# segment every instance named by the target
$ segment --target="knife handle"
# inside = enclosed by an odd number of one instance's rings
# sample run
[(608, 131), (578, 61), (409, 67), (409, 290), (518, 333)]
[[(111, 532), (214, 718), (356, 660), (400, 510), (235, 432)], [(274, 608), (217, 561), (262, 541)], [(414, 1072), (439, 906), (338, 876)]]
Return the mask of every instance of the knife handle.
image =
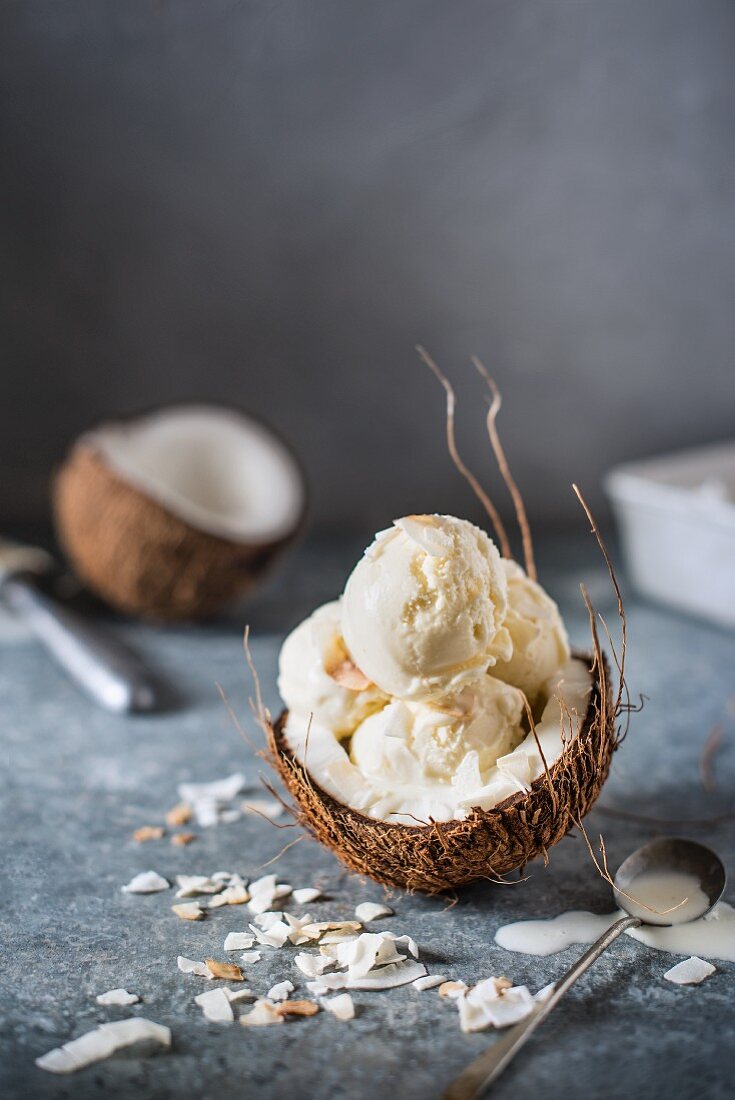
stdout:
[(95, 701), (108, 710), (117, 713), (150, 712), (159, 706), (159, 690), (154, 680), (140, 662), (118, 641), (92, 626), (74, 610), (58, 602), (40, 588), (31, 573), (19, 573), (6, 578), (0, 587), (0, 592), (7, 606), (24, 621), (57, 661)]

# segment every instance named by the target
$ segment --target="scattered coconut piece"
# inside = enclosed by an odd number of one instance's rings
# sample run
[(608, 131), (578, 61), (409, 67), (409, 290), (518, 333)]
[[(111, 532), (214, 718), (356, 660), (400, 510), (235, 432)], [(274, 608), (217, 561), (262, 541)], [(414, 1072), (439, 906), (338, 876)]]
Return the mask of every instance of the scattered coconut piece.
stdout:
[(240, 1017), (240, 1024), (246, 1027), (257, 1027), (268, 1026), (274, 1024), (282, 1024), (284, 1021), (283, 1013), (279, 1012), (279, 1007), (266, 999), (259, 999), (255, 1004), (251, 1012)]
[(552, 982), (543, 987), (534, 995), (534, 1001), (544, 1004), (556, 989), (556, 983)]
[(452, 980), (444, 982), (439, 988), (438, 991), (440, 997), (447, 998), (453, 1000), (464, 995), (468, 988), (464, 981), (459, 981)]
[(292, 891), (292, 899), (299, 905), (306, 905), (321, 898), (323, 892), (317, 888), (300, 888)]
[(253, 965), (260, 961), (262, 957), (261, 953), (257, 951), (244, 951), (240, 957), (240, 962), (247, 966)]
[(191, 820), (192, 814), (192, 808), (187, 802), (180, 802), (169, 810), (165, 816), (166, 821), (169, 826), (174, 827), (185, 825)]
[(243, 932), (229, 932), (225, 939), (223, 947), (224, 951), (233, 951), (251, 948), (254, 942), (254, 937), (251, 933)]
[(267, 998), (272, 1001), (285, 1001), (290, 993), (294, 991), (294, 985), (290, 981), (286, 980), (272, 986), (267, 994)]
[(116, 988), (96, 996), (95, 1000), (99, 1005), (108, 1006), (127, 1006), (139, 1002), (140, 998), (137, 994), (131, 993), (123, 988)]
[(354, 1003), (349, 993), (343, 993), (331, 998), (323, 1000), (323, 1006), (337, 1018), (341, 1021), (348, 1021), (354, 1018), (355, 1014), (355, 1010)]
[(353, 977), (346, 973), (324, 974), (314, 983), (307, 983), (307, 988), (312, 992), (323, 992), (330, 989), (334, 990), (342, 989), (377, 990), (389, 989), (410, 983), (427, 973), (424, 965), (411, 959), (399, 962), (380, 967), (363, 976)]
[(439, 975), (426, 975), (413, 981), (412, 984), (415, 988), (421, 991), (425, 991), (447, 983), (447, 979), (443, 976)]
[(489, 1027), (502, 1028), (517, 1023), (528, 1016), (533, 1010), (536, 1003), (526, 986), (508, 986), (508, 979), (498, 979), (492, 977), (482, 981), (457, 999), (461, 1029), (466, 1032), (483, 1030)]
[(136, 829), (133, 834), (133, 839), (137, 842), (141, 843), (162, 838), (165, 831), (162, 826), (154, 826), (146, 825)]
[(402, 962), (404, 958), (396, 952), (394, 942), (391, 938), (382, 933), (363, 933), (355, 939), (343, 942), (337, 946), (337, 961), (340, 966), (347, 968), (350, 978), (362, 978), (377, 966)]
[(229, 962), (220, 962), (212, 958), (206, 958), (205, 963), (211, 974), (214, 978), (235, 981), (244, 981), (244, 976), (241, 969), (237, 964)]
[(243, 904), (249, 901), (250, 896), (246, 888), (241, 885), (229, 885), (220, 893), (211, 898), (208, 908), (216, 908), (227, 905), (238, 905)]
[(184, 973), (194, 974), (198, 976), (210, 979), (212, 978), (212, 974), (208, 966), (203, 962), (189, 959), (183, 956), (177, 956), (177, 963), (178, 969)]
[(315, 1002), (307, 1000), (286, 1000), (276, 1006), (276, 1011), (283, 1016), (289, 1015), (306, 1016), (311, 1016), (319, 1013), (319, 1006)]
[(197, 902), (185, 902), (171, 906), (172, 910), (179, 918), (189, 921), (196, 921), (204, 919), (206, 913)]
[(716, 967), (709, 962), (693, 956), (679, 962), (664, 974), (664, 979), (678, 985), (699, 984), (716, 971)]
[(133, 894), (148, 894), (158, 892), (169, 889), (170, 883), (160, 875), (154, 871), (149, 870), (138, 874), (126, 885), (121, 887), (122, 892)]
[(372, 902), (364, 902), (357, 905), (355, 909), (355, 916), (363, 923), (385, 917), (394, 915), (394, 911), (386, 905)]
[(246, 784), (245, 778), (241, 773), (237, 772), (223, 779), (206, 782), (189, 782), (179, 784), (178, 791), (181, 801), (191, 805), (196, 813), (196, 803), (203, 801), (213, 801), (217, 803), (231, 802), (244, 788)]
[(223, 888), (223, 883), (207, 876), (197, 875), (180, 875), (176, 875), (176, 881), (179, 888), (176, 894), (177, 898), (193, 897), (202, 894), (211, 895), (219, 893)]
[(309, 978), (316, 978), (323, 973), (329, 967), (333, 965), (334, 960), (323, 955), (317, 955), (306, 953), (300, 953), (295, 956), (294, 961), (299, 970)]
[(230, 1003), (237, 1003), (246, 1000), (254, 1000), (256, 997), (252, 990), (246, 987), (235, 989), (222, 988), (222, 992), (226, 995)]
[(290, 930), (289, 926), (283, 921), (279, 921), (266, 931), (263, 931), (252, 924), (249, 925), (258, 943), (275, 948), (281, 948), (285, 943), (288, 938)]
[(279, 817), (284, 813), (284, 809), (283, 805), (274, 799), (268, 799), (254, 798), (241, 803), (241, 811), (246, 814), (258, 815), (273, 820)]
[(196, 839), (196, 834), (189, 832), (183, 832), (185, 833), (176, 834), (171, 837), (171, 844), (175, 846), (185, 846), (191, 843)]
[(136, 1017), (125, 1020), (102, 1024), (78, 1038), (50, 1051), (35, 1060), (35, 1064), (43, 1070), (58, 1074), (70, 1073), (107, 1058), (116, 1051), (145, 1040), (150, 1040), (165, 1048), (171, 1048), (171, 1033), (169, 1028), (141, 1017)]
[(279, 912), (267, 911), (254, 917), (253, 923), (263, 930), (266, 931), (275, 925), (284, 921), (286, 914)]
[(217, 988), (205, 992), (196, 996), (193, 1000), (202, 1008), (205, 1018), (213, 1022), (234, 1022), (234, 1014), (225, 989)]
[(355, 936), (363, 926), (357, 921), (349, 921), (333, 922), (325, 921), (323, 922), (314, 922), (310, 924), (303, 924), (300, 931), (310, 939), (319, 939), (324, 943), (335, 942), (342, 938)]

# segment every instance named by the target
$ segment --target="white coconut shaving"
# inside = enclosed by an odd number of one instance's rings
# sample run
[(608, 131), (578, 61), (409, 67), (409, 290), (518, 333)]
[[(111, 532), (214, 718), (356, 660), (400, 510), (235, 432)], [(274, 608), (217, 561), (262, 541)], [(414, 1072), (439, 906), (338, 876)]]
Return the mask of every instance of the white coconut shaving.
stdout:
[(377, 966), (403, 962), (403, 957), (395, 950), (395, 940), (384, 933), (363, 933), (356, 938), (337, 945), (336, 959), (339, 965), (346, 968), (351, 979), (363, 977)]
[(323, 892), (317, 888), (310, 887), (293, 890), (292, 895), (294, 902), (299, 905), (306, 905), (321, 898)]
[(184, 902), (171, 906), (172, 910), (180, 919), (190, 921), (198, 921), (205, 918), (205, 912), (199, 904), (195, 902)]
[(223, 988), (223, 991), (230, 1003), (237, 1003), (246, 1000), (254, 1000), (256, 997), (252, 990), (246, 987), (240, 987), (235, 989)]
[(129, 992), (123, 988), (116, 988), (101, 994), (97, 995), (95, 999), (97, 1004), (105, 1006), (127, 1006), (139, 1002), (141, 998), (137, 994)]
[(122, 892), (132, 894), (151, 894), (169, 889), (170, 885), (168, 881), (155, 871), (150, 870), (136, 874), (129, 883), (121, 887)]
[(354, 1018), (355, 1014), (355, 1009), (353, 1001), (349, 993), (343, 993), (331, 998), (321, 1000), (322, 1006), (330, 1012), (339, 1020), (345, 1022)]
[(171, 1033), (169, 1028), (141, 1017), (102, 1024), (78, 1038), (48, 1052), (34, 1061), (38, 1067), (48, 1072), (59, 1074), (71, 1073), (109, 1057), (118, 1050), (148, 1040), (168, 1049), (171, 1044)]
[(355, 909), (355, 915), (357, 919), (364, 923), (379, 919), (383, 917), (392, 916), (395, 912), (386, 905), (372, 902), (364, 902), (357, 905)]
[(224, 989), (218, 988), (204, 992), (194, 998), (196, 1004), (200, 1006), (206, 1019), (212, 1022), (234, 1022), (234, 1015), (230, 1001)]
[(240, 962), (247, 966), (256, 964), (261, 960), (262, 956), (260, 952), (256, 951), (244, 951), (240, 957)]
[(241, 809), (243, 813), (257, 815), (265, 817), (271, 820), (275, 820), (284, 813), (284, 809), (283, 805), (274, 799), (253, 798), (245, 801), (241, 804)]
[(259, 929), (255, 924), (249, 924), (251, 929), (257, 942), (263, 945), (278, 949), (284, 945), (288, 938), (290, 930), (289, 925), (282, 921), (279, 921), (266, 931)]
[(460, 980), (450, 980), (445, 982), (440, 986), (438, 991), (440, 997), (450, 1000), (456, 1000), (463, 996), (468, 988), (465, 982)]
[(275, 1002), (284, 1001), (288, 998), (289, 994), (294, 991), (294, 986), (292, 982), (286, 980), (278, 983), (271, 987), (267, 994), (267, 999)]
[[(209, 782), (183, 783), (178, 786), (179, 799), (190, 806), (198, 824), (202, 827), (212, 827), (224, 820), (232, 820), (240, 816), (239, 812), (225, 809), (226, 804), (231, 802), (242, 792), (246, 785), (245, 778), (240, 772), (225, 778)], [(235, 818), (231, 816), (234, 811)]]
[(266, 999), (259, 999), (255, 1004), (251, 1012), (240, 1017), (240, 1023), (246, 1027), (256, 1027), (269, 1026), (275, 1024), (283, 1024), (284, 1020), (283, 1016), (279, 1013), (276, 1006), (270, 1001)]
[(413, 959), (380, 967), (360, 977), (350, 977), (348, 973), (324, 974), (315, 983), (307, 983), (307, 989), (318, 994), (331, 990), (345, 989), (362, 990), (381, 990), (390, 989), (409, 984), (426, 974), (426, 967)]
[(175, 876), (178, 888), (176, 898), (184, 898), (202, 895), (214, 895), (223, 890), (223, 880), (201, 875), (180, 875)]
[(184, 973), (192, 974), (206, 978), (211, 979), (213, 976), (207, 965), (202, 961), (192, 960), (183, 956), (177, 956), (177, 963), (178, 969)]
[(421, 991), (429, 990), (445, 983), (447, 980), (444, 976), (438, 975), (428, 975), (416, 979), (411, 983), (415, 988)]
[(517, 1023), (528, 1016), (533, 1010), (536, 1002), (526, 986), (505, 988), (499, 979), (492, 977), (482, 981), (457, 998), (461, 1029), (466, 1032), (480, 1031), (490, 1027), (503, 1028)]
[(223, 948), (226, 952), (249, 949), (253, 946), (254, 940), (254, 935), (247, 932), (231, 932), (225, 937)]
[(710, 963), (696, 956), (692, 956), (679, 962), (664, 974), (664, 979), (678, 985), (699, 984), (716, 971), (716, 967)]
[(272, 874), (263, 877), (249, 884), (250, 899), (248, 907), (252, 914), (257, 915), (277, 907), (277, 904), (292, 893), (292, 887), (287, 884), (278, 884), (276, 875)]
[(333, 959), (323, 955), (317, 955), (303, 952), (296, 955), (294, 961), (298, 969), (309, 978), (317, 978), (327, 969), (335, 963)]
[(232, 884), (225, 887), (221, 892), (210, 898), (208, 908), (212, 909), (227, 905), (238, 905), (246, 903), (250, 900), (250, 895), (246, 887), (240, 884)]

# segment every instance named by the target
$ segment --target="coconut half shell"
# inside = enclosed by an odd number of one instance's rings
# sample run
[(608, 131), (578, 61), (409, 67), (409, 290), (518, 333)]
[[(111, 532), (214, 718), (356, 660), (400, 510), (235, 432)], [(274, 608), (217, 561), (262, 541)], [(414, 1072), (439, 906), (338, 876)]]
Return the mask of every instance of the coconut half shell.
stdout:
[(303, 521), (306, 494), (302, 473), (287, 448), (257, 421), (225, 408), (182, 406), (103, 426), (79, 439), (54, 478), (53, 501), (58, 540), (77, 574), (92, 591), (123, 612), (160, 620), (204, 618), (243, 596), (255, 584), (280, 551), (291, 541)]
[(464, 820), (413, 826), (374, 820), (342, 804), (319, 788), (288, 748), (282, 733), (287, 711), (269, 729), (269, 745), (275, 765), (296, 804), (300, 822), (351, 869), (387, 885), (434, 894), (482, 879), (498, 879), (543, 855), (586, 815), (595, 801), (606, 778), (617, 742), (616, 717), (607, 661), (585, 657), (595, 678), (587, 712), (578, 734), (544, 776), (534, 781), (530, 792), (513, 795), (488, 811), (474, 809)]

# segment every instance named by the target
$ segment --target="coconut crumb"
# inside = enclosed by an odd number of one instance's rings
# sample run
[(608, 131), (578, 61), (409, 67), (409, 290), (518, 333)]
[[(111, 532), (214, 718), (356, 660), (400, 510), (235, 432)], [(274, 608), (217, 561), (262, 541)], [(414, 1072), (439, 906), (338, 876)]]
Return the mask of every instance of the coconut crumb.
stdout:
[(293, 890), (292, 895), (293, 900), (299, 905), (306, 905), (323, 897), (322, 891), (317, 888), (302, 888)]
[(232, 981), (244, 981), (244, 976), (241, 969), (237, 964), (229, 962), (220, 962), (212, 958), (206, 958), (205, 963), (211, 974), (214, 978)]
[(208, 966), (203, 962), (189, 959), (183, 956), (177, 956), (177, 963), (178, 969), (184, 973), (188, 973), (209, 979), (213, 976)]
[(153, 1041), (167, 1050), (171, 1045), (171, 1033), (169, 1028), (141, 1017), (136, 1017), (125, 1020), (102, 1024), (78, 1038), (50, 1051), (35, 1060), (35, 1064), (45, 1071), (60, 1074), (71, 1073), (109, 1057), (118, 1050), (146, 1040)]
[(394, 915), (394, 911), (389, 907), (383, 904), (371, 902), (364, 902), (357, 905), (355, 909), (355, 915), (360, 921), (364, 923), (385, 917)]
[(254, 937), (251, 933), (245, 932), (231, 932), (225, 937), (223, 948), (224, 951), (233, 951), (247, 949), (251, 948), (254, 942)]
[(137, 994), (129, 992), (123, 988), (117, 988), (95, 996), (96, 1003), (103, 1006), (126, 1006), (138, 1003), (141, 999)]
[(416, 979), (411, 983), (413, 987), (421, 991), (426, 991), (441, 985), (450, 984), (444, 976), (438, 975), (427, 975)]
[(153, 840), (161, 839), (164, 835), (165, 831), (162, 826), (155, 826), (147, 825), (137, 828), (133, 833), (133, 837), (134, 841), (141, 843)]
[(121, 887), (122, 892), (133, 894), (148, 894), (158, 892), (169, 889), (170, 882), (154, 871), (149, 870), (138, 874), (126, 885)]
[(205, 917), (205, 912), (198, 903), (194, 902), (183, 903), (175, 904), (171, 907), (173, 912), (182, 920), (193, 921), (203, 920)]
[(207, 876), (197, 875), (183, 875), (181, 874), (176, 876), (176, 881), (179, 888), (176, 894), (176, 898), (183, 898), (192, 897), (203, 894), (210, 895), (216, 894), (222, 891), (223, 887), (223, 883)]
[(240, 962), (247, 966), (256, 964), (261, 960), (262, 956), (260, 952), (256, 951), (244, 951), (240, 957)]
[(450, 980), (441, 984), (438, 990), (439, 996), (447, 999), (455, 1000), (464, 995), (468, 988), (464, 981)]
[(222, 892), (212, 897), (208, 904), (208, 908), (213, 909), (229, 905), (238, 905), (243, 904), (249, 901), (250, 895), (245, 887), (241, 885), (229, 885)]
[(313, 1016), (319, 1012), (319, 1007), (317, 1003), (309, 1000), (286, 1000), (276, 1006), (276, 1011), (282, 1016), (292, 1015), (301, 1016)]
[(240, 1025), (247, 1027), (256, 1027), (269, 1026), (275, 1024), (283, 1024), (284, 1020), (283, 1014), (279, 1011), (279, 1007), (266, 999), (259, 999), (255, 1004), (252, 1010), (247, 1014), (240, 1017)]
[(272, 986), (267, 995), (268, 999), (275, 1002), (284, 1001), (288, 998), (289, 994), (294, 991), (294, 985), (290, 981), (286, 980)]
[(285, 943), (288, 938), (290, 930), (289, 926), (284, 922), (280, 920), (266, 931), (260, 929), (254, 924), (249, 925), (258, 943), (275, 948), (281, 948)]
[(194, 998), (196, 1004), (200, 1006), (206, 1019), (212, 1022), (234, 1022), (234, 1015), (230, 1001), (224, 989), (218, 988), (204, 992)]
[(343, 993), (331, 998), (323, 1000), (322, 1003), (325, 1009), (332, 1013), (338, 1020), (345, 1022), (354, 1018), (355, 1014), (355, 1009), (353, 1000), (349, 993)]
[(664, 979), (678, 985), (699, 984), (716, 971), (716, 967), (710, 963), (696, 956), (692, 956), (678, 963), (664, 974)]
[(193, 842), (196, 838), (195, 834), (191, 832), (186, 832), (182, 833), (176, 834), (171, 837), (171, 844), (175, 846), (186, 846)]
[(230, 1003), (238, 1003), (247, 1000), (255, 1000), (256, 996), (251, 989), (245, 987), (234, 989), (222, 988), (222, 992), (226, 995)]
[(315, 955), (303, 952), (296, 955), (294, 961), (299, 970), (309, 978), (316, 978), (323, 974), (325, 970), (334, 964), (334, 960), (323, 955)]
[(167, 824), (172, 827), (182, 826), (188, 823), (192, 817), (192, 808), (187, 802), (180, 802), (169, 810), (165, 816)]

